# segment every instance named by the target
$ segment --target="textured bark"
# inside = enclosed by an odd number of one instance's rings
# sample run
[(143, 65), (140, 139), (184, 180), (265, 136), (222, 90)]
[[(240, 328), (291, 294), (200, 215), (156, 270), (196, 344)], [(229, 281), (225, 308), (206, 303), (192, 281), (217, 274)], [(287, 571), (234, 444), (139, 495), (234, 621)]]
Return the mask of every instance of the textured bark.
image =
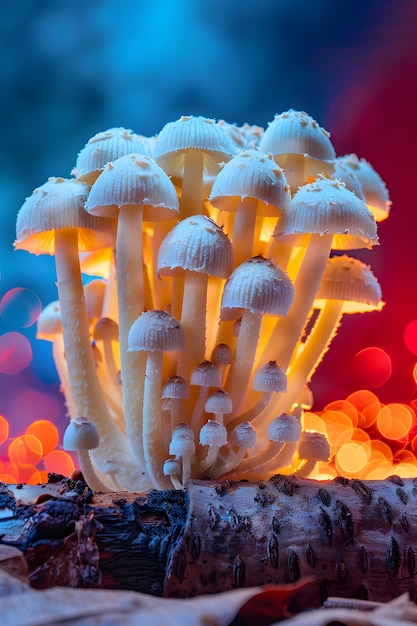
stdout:
[(29, 565), (29, 577), (34, 587), (41, 588), (57, 585), (129, 589), (170, 597), (186, 597), (244, 587), (295, 582), (305, 576), (314, 576), (316, 581), (299, 594), (297, 609), (318, 606), (329, 596), (352, 597), (386, 602), (408, 590), (412, 599), (417, 598), (417, 479), (404, 480), (396, 477), (383, 481), (336, 480), (324, 482), (277, 475), (267, 482), (243, 482), (191, 481), (186, 491), (151, 491), (145, 494), (91, 494), (83, 482), (66, 480), (35, 487), (12, 488), (5, 484), (0, 491), (0, 542), (22, 549)]

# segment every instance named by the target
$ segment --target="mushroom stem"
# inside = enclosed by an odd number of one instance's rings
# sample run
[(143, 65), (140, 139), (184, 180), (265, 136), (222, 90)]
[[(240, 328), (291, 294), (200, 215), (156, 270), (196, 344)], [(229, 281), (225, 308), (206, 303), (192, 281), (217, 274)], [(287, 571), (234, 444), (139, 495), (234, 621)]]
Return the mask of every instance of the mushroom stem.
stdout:
[(109, 270), (106, 287), (103, 304), (102, 313), (102, 317), (108, 317), (118, 322), (117, 292), (116, 270), (115, 265), (115, 251), (113, 250), (109, 266)]
[(217, 459), (220, 448), (220, 446), (214, 445), (210, 445), (206, 454), (204, 458), (200, 462), (200, 473), (203, 477), (206, 471), (210, 469), (213, 466)]
[(181, 219), (194, 215), (202, 213), (202, 193), (203, 179), (204, 157), (204, 152), (197, 150), (187, 150), (184, 156), (184, 171), (179, 210)]
[(311, 459), (303, 459), (296, 470), (294, 471), (294, 475), (298, 477), (305, 478), (307, 478), (315, 468), (317, 462), (315, 459), (309, 458)]
[(238, 450), (232, 453), (225, 462), (221, 463), (217, 462), (215, 467), (211, 473), (213, 479), (215, 479), (234, 470), (243, 460), (248, 448), (243, 446), (239, 446)]
[(100, 445), (93, 453), (93, 458), (99, 467), (115, 456), (125, 459), (125, 463), (120, 467), (120, 473), (117, 477), (123, 486), (131, 488), (139, 471), (130, 455), (126, 439), (112, 420), (102, 396), (96, 370), (90, 339), (87, 316), (86, 314), (78, 251), (78, 232), (74, 229), (55, 230), (55, 257), (58, 293), (61, 306), (61, 315), (68, 376), (77, 416), (82, 415), (94, 422), (99, 433)]
[(280, 317), (277, 322), (261, 358), (264, 363), (275, 359), (286, 370), (290, 362), (291, 357), (299, 339), (319, 287), (321, 280), (330, 252), (333, 234), (312, 234), (299, 271), (294, 283), (294, 300), (287, 317)]
[(245, 421), (248, 421), (255, 425), (257, 420), (261, 418), (265, 410), (266, 411), (270, 404), (273, 396), (273, 392), (267, 392), (263, 391), (258, 401), (249, 409), (236, 417), (231, 421), (227, 425), (229, 429), (232, 428)]
[(254, 361), (262, 318), (262, 312), (252, 312), (245, 309), (243, 313), (233, 360), (226, 383), (226, 391), (231, 395), (233, 406), (233, 414), (236, 415), (239, 410), (244, 398), (246, 390), (248, 387)]
[[(238, 475), (248, 479), (247, 473), (251, 472), (251, 475), (255, 473), (259, 473), (259, 470), (262, 470), (265, 465), (272, 460), (275, 460), (285, 445), (288, 445), (281, 442), (270, 442), (266, 450), (258, 454), (249, 456), (240, 463), (237, 467)], [(229, 478), (233, 478), (233, 474), (227, 477)], [(281, 464), (277, 464), (277, 469)]]
[(274, 406), (279, 412), (283, 410), (289, 410), (300, 394), (305, 384), (310, 381), (318, 365), (322, 359), (337, 331), (342, 316), (343, 300), (327, 300), (325, 305), (318, 318), (300, 353), (291, 365), (288, 377), (288, 393), (282, 396), (279, 404)]
[(119, 212), (116, 246), (116, 265), (118, 292), (120, 354), (123, 402), (127, 436), (136, 457), (140, 466), (144, 466), (144, 455), (142, 437), (143, 382), (145, 374), (146, 354), (142, 352), (127, 352), (127, 340), (130, 327), (138, 316), (144, 311), (144, 295), (142, 237), (143, 207), (121, 206)]
[(184, 329), (186, 340), (186, 347), (179, 357), (178, 368), (178, 374), (188, 381), (191, 369), (204, 360), (205, 352), (206, 328), (206, 313), (207, 293), (208, 275), (204, 273), (190, 270), (185, 270), (183, 301), (181, 318), (181, 322)]
[(195, 402), (190, 422), (191, 427), (196, 434), (198, 433), (202, 425), (202, 420), (204, 413), (204, 409), (208, 394), (209, 390), (209, 387), (200, 386), (197, 398)]
[(241, 199), (236, 209), (231, 240), (234, 248), (234, 268), (253, 256), (253, 245), (255, 229), (258, 200), (250, 197), (246, 197)]
[(70, 384), (68, 378), (68, 371), (65, 356), (64, 344), (62, 335), (56, 335), (52, 340), (52, 354), (54, 362), (60, 382), (61, 391), (64, 395), (66, 408), (69, 416), (72, 420), (78, 416), (73, 398)]
[(155, 488), (160, 489), (165, 489), (169, 488), (169, 481), (163, 476), (163, 467), (164, 461), (167, 457), (167, 451), (163, 445), (161, 422), (162, 404), (161, 400), (162, 390), (161, 382), (163, 362), (163, 351), (156, 350), (142, 353), (147, 355), (144, 388), (143, 415), (143, 442), (144, 458), (148, 474)]
[(107, 492), (111, 491), (110, 487), (102, 481), (97, 475), (92, 464), (90, 456), (88, 450), (78, 450), (77, 453), (79, 462), (80, 470), (87, 485), (94, 491)]

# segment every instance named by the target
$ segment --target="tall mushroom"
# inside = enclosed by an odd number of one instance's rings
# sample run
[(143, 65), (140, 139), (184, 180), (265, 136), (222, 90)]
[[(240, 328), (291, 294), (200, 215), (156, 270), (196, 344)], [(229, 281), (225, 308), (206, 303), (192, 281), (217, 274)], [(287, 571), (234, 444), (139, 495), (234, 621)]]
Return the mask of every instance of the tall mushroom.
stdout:
[(26, 250), (35, 254), (55, 254), (58, 295), (60, 303), (65, 351), (68, 375), (77, 416), (84, 416), (95, 423), (99, 432), (100, 444), (93, 454), (94, 461), (100, 466), (115, 456), (124, 457), (126, 462), (120, 469), (118, 479), (126, 489), (135, 485), (140, 489), (144, 484), (137, 465), (130, 454), (128, 443), (111, 418), (101, 393), (90, 343), (90, 337), (79, 260), (79, 251), (111, 246), (114, 238), (115, 222), (109, 219), (89, 215), (84, 209), (87, 193), (87, 185), (72, 179), (50, 178), (47, 183), (36, 189), (22, 206), (17, 217), (15, 248)]
[(263, 314), (269, 314), (277, 316), (286, 316), (293, 300), (294, 294), (293, 285), (285, 272), (278, 267), (274, 261), (260, 256), (256, 256), (239, 265), (232, 273), (226, 282), (223, 293), (221, 307), (221, 314), (234, 315), (237, 319), (241, 312), (242, 318), (233, 359), (226, 383), (226, 389), (232, 398), (234, 416), (238, 413), (244, 398), (252, 372)]
[(280, 318), (270, 336), (262, 357), (262, 362), (276, 360), (283, 368), (287, 369), (320, 285), (321, 279), (326, 266), (331, 248), (337, 249), (370, 248), (378, 242), (374, 217), (363, 201), (356, 197), (353, 192), (346, 189), (343, 183), (324, 178), (301, 187), (288, 204), (287, 210), (278, 222), (275, 237), (288, 237), (296, 245), (304, 245), (304, 254), (300, 268), (294, 282), (295, 297), (287, 318)]
[(181, 321), (186, 337), (186, 348), (180, 359), (178, 373), (187, 380), (192, 369), (204, 360), (206, 348), (206, 316), (208, 276), (226, 278), (231, 270), (233, 257), (233, 252), (231, 244), (228, 238), (221, 228), (211, 219), (202, 215), (195, 215), (180, 221), (167, 235), (160, 246), (157, 263), (157, 270), (159, 275), (170, 275), (174, 277), (184, 276), (184, 290), (181, 311)]
[(143, 396), (142, 383), (145, 367), (145, 359), (142, 353), (129, 354), (127, 348), (129, 330), (135, 319), (143, 312), (145, 299), (144, 290), (142, 241), (143, 237), (143, 222), (151, 222), (170, 219), (178, 213), (178, 200), (174, 186), (167, 175), (151, 157), (134, 153), (122, 157), (107, 165), (92, 187), (85, 207), (89, 213), (99, 216), (117, 218), (116, 259), (117, 292), (118, 296), (120, 355), (124, 413), (128, 437), (139, 462), (143, 462), (142, 441), (138, 434), (137, 422), (141, 420)]
[[(161, 428), (163, 351), (183, 351), (185, 339), (183, 328), (178, 320), (165, 311), (156, 310), (142, 313), (134, 322), (129, 332), (128, 339), (128, 351), (134, 353), (139, 352), (143, 354), (146, 362), (144, 377), (143, 424), (139, 418), (131, 426), (131, 434), (137, 441), (142, 440), (146, 470), (155, 488), (164, 489), (169, 488), (169, 481), (163, 476), (163, 464), (167, 456), (167, 451), (164, 447)], [(139, 372), (131, 372), (132, 376), (138, 376)]]
[(383, 306), (381, 290), (379, 283), (369, 267), (357, 259), (343, 255), (329, 258), (313, 307), (319, 310), (319, 314), (315, 323), (302, 348), (290, 365), (288, 376), (288, 392), (278, 405), (280, 409), (288, 410), (300, 395), (305, 384), (309, 382), (335, 334), (344, 314), (362, 313), (381, 310)]
[(215, 178), (209, 200), (217, 209), (234, 213), (234, 220), (231, 240), (234, 247), (235, 259), (235, 267), (261, 251), (253, 250), (256, 220), (257, 216), (278, 218), (290, 199), (289, 186), (281, 168), (277, 166), (271, 155), (264, 154), (258, 150), (253, 149), (244, 151), (230, 160), (220, 171)]

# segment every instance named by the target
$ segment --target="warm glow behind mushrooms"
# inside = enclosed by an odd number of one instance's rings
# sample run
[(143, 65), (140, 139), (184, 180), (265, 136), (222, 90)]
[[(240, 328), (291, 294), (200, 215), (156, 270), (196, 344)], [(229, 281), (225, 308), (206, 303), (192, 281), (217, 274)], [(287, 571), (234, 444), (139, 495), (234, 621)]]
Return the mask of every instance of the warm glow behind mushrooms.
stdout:
[[(366, 264), (331, 251), (371, 247), (377, 243), (376, 220), (387, 218), (390, 204), (385, 185), (369, 164), (353, 155), (337, 158), (328, 133), (306, 113), (291, 110), (275, 116), (264, 132), (260, 126), (236, 125), (199, 116), (185, 116), (166, 125), (155, 138), (143, 137), (123, 128), (113, 128), (93, 136), (78, 156), (74, 180), (51, 179), (27, 200), (18, 215), (16, 247), (37, 254), (56, 254), (59, 304), (52, 304), (52, 319), (44, 312), (38, 322), (38, 336), (54, 342), (54, 354), (72, 419), (88, 417), (97, 427), (99, 440), (80, 453), (85, 459), (85, 476), (94, 489), (120, 488), (130, 490), (184, 488), (191, 477), (266, 479), (278, 471), (307, 475), (336, 451), (330, 416), (328, 433), (317, 420), (313, 429), (302, 396), (345, 313), (379, 310), (382, 305), (379, 284)], [(80, 256), (86, 273), (103, 276), (83, 289), (80, 270)], [(56, 308), (61, 309), (64, 350)], [(315, 310), (315, 323), (306, 324)]]

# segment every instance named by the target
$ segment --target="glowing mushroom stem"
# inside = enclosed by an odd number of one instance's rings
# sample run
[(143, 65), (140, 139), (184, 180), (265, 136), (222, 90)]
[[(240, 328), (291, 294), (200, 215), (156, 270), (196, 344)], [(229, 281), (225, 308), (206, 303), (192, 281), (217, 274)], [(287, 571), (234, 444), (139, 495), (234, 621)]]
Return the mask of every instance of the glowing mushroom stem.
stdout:
[(272, 333), (262, 356), (262, 362), (276, 360), (285, 369), (287, 368), (308, 316), (313, 302), (320, 285), (321, 279), (327, 263), (333, 238), (333, 234), (311, 234), (311, 238), (303, 259), (299, 272), (294, 283), (294, 300), (287, 317), (279, 318)]
[(143, 207), (121, 206), (119, 212), (116, 246), (116, 263), (118, 294), (120, 355), (124, 415), (127, 435), (139, 465), (144, 466), (144, 454), (142, 440), (142, 423), (143, 383), (145, 372), (146, 354), (142, 352), (127, 352), (127, 340), (130, 327), (138, 316), (142, 313), (144, 306), (144, 292), (142, 246), (142, 233)]
[(55, 256), (58, 294), (61, 305), (61, 315), (68, 376), (75, 408), (77, 415), (83, 415), (95, 423), (100, 437), (100, 445), (93, 453), (93, 459), (99, 467), (109, 459), (117, 455), (126, 460), (117, 478), (125, 486), (131, 485), (138, 470), (129, 454), (127, 442), (111, 418), (101, 392), (91, 347), (78, 254), (78, 235), (76, 229), (63, 229), (55, 231)]
[(61, 390), (65, 398), (65, 403), (70, 419), (77, 417), (77, 413), (74, 402), (70, 384), (69, 383), (68, 371), (65, 356), (64, 344), (62, 335), (56, 335), (52, 340), (52, 354), (54, 362), (60, 382)]
[(344, 303), (344, 300), (327, 300), (325, 305), (318, 318), (300, 353), (291, 365), (290, 371), (288, 375), (288, 393), (281, 398), (281, 402), (278, 403), (278, 410), (288, 410), (295, 403), (305, 385), (310, 381), (317, 367), (321, 361), (339, 327)]
[(232, 242), (234, 246), (234, 256), (235, 260), (234, 265), (236, 266), (245, 261), (253, 256), (253, 245), (257, 213), (258, 199), (247, 197), (241, 199), (237, 207), (233, 225), (232, 238)]
[(97, 475), (92, 464), (89, 451), (87, 450), (78, 450), (77, 452), (80, 469), (81, 472), (85, 481), (88, 485), (93, 491), (107, 492), (111, 491), (110, 487), (102, 481)]
[(300, 463), (298, 467), (294, 472), (295, 476), (303, 478), (307, 478), (312, 472), (315, 468), (317, 463), (316, 459), (309, 458), (311, 459), (303, 459)]
[(156, 489), (165, 489), (169, 488), (169, 482), (163, 475), (162, 468), (168, 452), (163, 448), (161, 423), (162, 403), (161, 399), (162, 391), (161, 381), (163, 362), (163, 351), (159, 350), (147, 352), (146, 369), (144, 383), (143, 422), (143, 438), (144, 458), (147, 471)]
[(256, 421), (260, 419), (269, 406), (273, 397), (273, 392), (262, 392), (262, 393), (258, 401), (249, 409), (243, 413), (239, 415), (230, 422), (228, 424), (228, 428), (233, 428), (237, 425), (245, 421), (249, 421), (254, 425), (256, 425)]
[(201, 272), (186, 270), (185, 272), (184, 289), (181, 321), (186, 337), (186, 348), (181, 354), (178, 365), (178, 374), (188, 380), (191, 369), (204, 360), (206, 335), (206, 313), (207, 295), (208, 275)]
[(230, 394), (233, 404), (233, 412), (236, 415), (243, 401), (246, 390), (248, 387), (254, 361), (262, 318), (262, 312), (252, 312), (244, 309), (233, 360), (229, 373), (226, 385), (226, 391)]
[(202, 213), (202, 199), (204, 156), (204, 152), (197, 150), (190, 150), (185, 152), (184, 159), (184, 171), (180, 203), (180, 213), (181, 219), (197, 214)]

